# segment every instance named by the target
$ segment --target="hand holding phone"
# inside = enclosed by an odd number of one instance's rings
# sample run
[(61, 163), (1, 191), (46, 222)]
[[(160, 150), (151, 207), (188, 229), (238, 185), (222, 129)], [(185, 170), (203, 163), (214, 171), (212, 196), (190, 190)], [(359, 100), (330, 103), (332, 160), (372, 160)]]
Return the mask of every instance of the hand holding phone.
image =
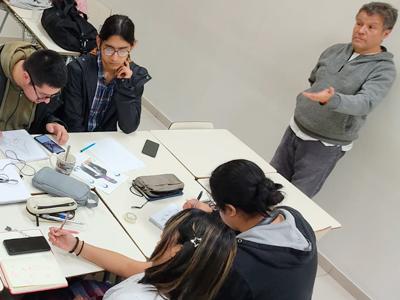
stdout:
[(44, 135), (36, 136), (35, 135), (34, 139), (47, 149), (49, 152), (58, 154), (65, 151), (64, 149), (55, 142), (48, 137), (47, 135), (43, 134)]

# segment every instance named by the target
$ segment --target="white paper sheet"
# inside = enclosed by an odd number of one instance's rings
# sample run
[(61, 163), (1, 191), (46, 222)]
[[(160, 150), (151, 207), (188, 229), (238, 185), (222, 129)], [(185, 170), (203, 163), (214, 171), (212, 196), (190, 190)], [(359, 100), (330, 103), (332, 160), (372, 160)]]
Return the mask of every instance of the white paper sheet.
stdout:
[(131, 170), (135, 170), (143, 168), (145, 164), (135, 156), (132, 154), (124, 147), (112, 138), (107, 138), (101, 140), (95, 141), (95, 145), (88, 150), (84, 152), (95, 158), (99, 162), (108, 169), (118, 171), (116, 172), (124, 173)]
[[(0, 148), (4, 154), (9, 154), (13, 159), (16, 153), (17, 158), (23, 160), (27, 162), (48, 159), (48, 155), (46, 153), (36, 141), (30, 136), (26, 130), (14, 130), (10, 131), (3, 131), (0, 140)], [(15, 153), (11, 153), (12, 150)]]
[[(117, 171), (110, 169), (106, 169), (105, 167), (102, 163), (92, 158), (86, 153), (81, 153), (76, 155), (76, 164), (71, 175), (78, 178), (93, 188), (94, 187), (105, 192), (109, 194), (113, 192), (117, 187), (127, 179), (127, 176)], [(93, 163), (106, 170), (106, 177), (95, 178), (102, 174), (91, 167), (86, 163), (90, 161)], [(90, 171), (94, 172), (96, 175), (95, 177), (87, 173), (82, 167), (82, 165)]]
[(0, 177), (4, 179), (8, 178), (9, 179), (17, 180), (18, 183), (9, 182), (11, 183), (4, 182), (0, 183), (0, 204), (4, 204), (25, 201), (30, 197), (30, 193), (28, 188), (24, 182), (19, 175), (14, 165), (12, 165), (13, 161), (6, 159), (2, 159), (0, 162)]

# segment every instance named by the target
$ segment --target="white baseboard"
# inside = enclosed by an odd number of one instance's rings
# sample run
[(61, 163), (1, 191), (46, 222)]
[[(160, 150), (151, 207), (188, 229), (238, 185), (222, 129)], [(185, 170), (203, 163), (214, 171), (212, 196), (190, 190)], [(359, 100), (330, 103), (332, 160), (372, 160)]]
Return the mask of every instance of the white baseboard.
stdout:
[(169, 127), (172, 122), (169, 118), (152, 104), (146, 97), (142, 96), (142, 105), (151, 113), (167, 128), (169, 128)]
[(340, 270), (322, 253), (318, 251), (318, 263), (320, 267), (340, 285), (357, 300), (372, 300), (372, 298), (356, 284), (347, 277), (345, 273)]

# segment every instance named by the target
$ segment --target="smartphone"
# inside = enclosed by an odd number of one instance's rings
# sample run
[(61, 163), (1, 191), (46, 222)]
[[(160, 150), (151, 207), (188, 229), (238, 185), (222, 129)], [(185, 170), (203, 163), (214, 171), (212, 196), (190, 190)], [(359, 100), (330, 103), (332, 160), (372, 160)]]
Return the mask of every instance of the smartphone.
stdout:
[(150, 140), (146, 140), (144, 146), (142, 150), (142, 153), (152, 157), (154, 158), (156, 156), (159, 146), (159, 144), (154, 142)]
[(54, 153), (58, 154), (65, 151), (64, 149), (55, 142), (49, 138), (46, 134), (42, 134), (44, 135), (36, 136), (33, 138), (42, 145), (49, 151), (52, 153)]
[(46, 239), (42, 236), (36, 236), (32, 237), (29, 237), (9, 239), (4, 240), (3, 243), (9, 255), (14, 255), (31, 253), (49, 251), (51, 249)]

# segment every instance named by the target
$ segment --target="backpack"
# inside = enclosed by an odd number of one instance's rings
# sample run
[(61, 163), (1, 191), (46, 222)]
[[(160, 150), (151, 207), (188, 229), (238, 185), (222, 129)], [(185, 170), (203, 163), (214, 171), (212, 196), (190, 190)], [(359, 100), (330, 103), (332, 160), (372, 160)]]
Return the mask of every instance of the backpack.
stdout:
[(74, 0), (53, 0), (53, 7), (44, 10), (41, 20), (42, 25), (46, 31), (56, 44), (67, 50), (81, 52), (79, 53), (86, 54), (96, 47), (96, 41), (97, 31), (95, 27), (87, 21), (87, 15), (78, 11)]

